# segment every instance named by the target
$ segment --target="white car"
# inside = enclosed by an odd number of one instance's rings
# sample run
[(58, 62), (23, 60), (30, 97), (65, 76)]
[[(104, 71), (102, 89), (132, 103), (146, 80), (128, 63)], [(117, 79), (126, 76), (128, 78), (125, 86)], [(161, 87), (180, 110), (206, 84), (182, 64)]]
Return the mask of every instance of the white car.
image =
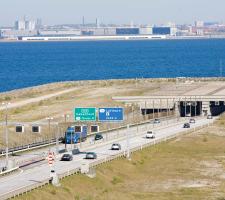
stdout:
[(207, 115), (207, 119), (213, 119), (212, 115)]
[(146, 138), (149, 139), (154, 139), (155, 137), (155, 133), (154, 135), (153, 131), (148, 131), (146, 135)]
[(161, 120), (160, 122), (160, 119), (155, 119), (153, 123), (156, 124), (160, 124)]
[(112, 144), (111, 150), (121, 150), (121, 145), (116, 143), (114, 144)]

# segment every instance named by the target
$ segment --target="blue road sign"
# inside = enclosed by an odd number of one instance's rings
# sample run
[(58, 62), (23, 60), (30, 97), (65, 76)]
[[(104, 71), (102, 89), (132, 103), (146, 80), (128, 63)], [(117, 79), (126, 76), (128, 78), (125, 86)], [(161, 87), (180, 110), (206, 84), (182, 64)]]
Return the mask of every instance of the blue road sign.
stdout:
[(123, 121), (123, 117), (124, 119), (123, 114), (124, 116), (123, 108), (99, 108), (99, 112), (98, 113), (99, 117), (99, 121)]

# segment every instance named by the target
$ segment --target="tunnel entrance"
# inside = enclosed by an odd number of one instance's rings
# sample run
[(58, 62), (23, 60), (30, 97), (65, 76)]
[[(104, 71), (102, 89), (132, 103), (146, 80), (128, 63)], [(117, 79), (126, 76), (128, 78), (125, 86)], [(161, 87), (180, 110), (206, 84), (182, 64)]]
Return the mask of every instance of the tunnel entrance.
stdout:
[(210, 103), (210, 107), (211, 115), (213, 116), (217, 116), (223, 113), (224, 111), (225, 113), (225, 102), (223, 101), (211, 101)]
[(202, 102), (199, 101), (195, 102), (181, 101), (180, 104), (179, 108), (180, 116), (183, 117), (187, 117), (200, 116), (202, 113)]

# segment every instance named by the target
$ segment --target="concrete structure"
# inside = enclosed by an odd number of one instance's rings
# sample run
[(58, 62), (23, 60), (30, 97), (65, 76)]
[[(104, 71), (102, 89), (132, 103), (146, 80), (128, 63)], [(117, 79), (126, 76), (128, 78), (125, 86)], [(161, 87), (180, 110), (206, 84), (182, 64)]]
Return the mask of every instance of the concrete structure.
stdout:
[(204, 116), (211, 115), (215, 116), (219, 115), (225, 111), (225, 82), (210, 82), (206, 83), (202, 82), (187, 82), (176, 84), (170, 88), (164, 88), (148, 96), (139, 96), (117, 97), (111, 98), (116, 101), (130, 103), (138, 104), (143, 114), (149, 114), (159, 112), (167, 112), (172, 111), (178, 115), (182, 117), (195, 116)]
[(40, 30), (38, 31), (39, 35), (44, 36), (70, 36), (77, 35), (81, 35), (81, 30), (77, 29), (73, 30)]
[(138, 103), (143, 114), (148, 114), (160, 112), (174, 111), (182, 117), (193, 116), (204, 116), (211, 115), (216, 116), (224, 112), (225, 112), (225, 95), (213, 96), (195, 96), (188, 95), (184, 96), (155, 96), (137, 97), (114, 97), (113, 100), (119, 101), (121, 102)]
[(94, 36), (88, 35), (86, 36), (64, 36), (44, 37), (40, 36), (36, 37), (23, 37), (19, 38), (19, 40), (26, 41), (76, 41), (93, 40), (145, 40), (162, 39), (166, 39), (166, 36), (160, 35), (130, 35), (112, 36)]

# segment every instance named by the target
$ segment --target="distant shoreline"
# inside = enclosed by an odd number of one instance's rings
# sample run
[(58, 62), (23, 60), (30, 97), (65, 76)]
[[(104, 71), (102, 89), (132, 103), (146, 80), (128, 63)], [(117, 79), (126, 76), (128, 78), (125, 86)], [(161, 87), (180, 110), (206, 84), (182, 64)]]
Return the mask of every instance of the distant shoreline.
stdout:
[(23, 40), (13, 39), (0, 39), (0, 42), (48, 42), (72, 42), (101, 41), (147, 41), (166, 40), (199, 40), (206, 39), (204, 40), (217, 39), (225, 39), (225, 35), (223, 36), (156, 36), (142, 35), (144, 36), (136, 35), (131, 35), (129, 36), (86, 36), (64, 37), (41, 37), (43, 36), (38, 37), (34, 36), (35, 37), (26, 37), (25, 36)]
[(1, 92), (0, 91), (0, 96), (3, 95), (12, 94), (16, 92), (32, 90), (32, 89), (36, 89), (44, 87), (53, 87), (58, 85), (69, 84), (81, 85), (90, 84), (98, 84), (110, 82), (131, 81), (145, 81), (145, 80), (153, 82), (176, 82), (176, 80), (184, 81), (188, 82), (197, 81), (207, 82), (212, 81), (225, 81), (225, 77), (200, 77), (202, 78), (194, 77), (179, 77), (175, 78), (141, 78), (117, 79), (109, 79), (103, 80), (105, 79), (97, 80), (88, 80), (70, 81), (65, 81), (55, 82), (37, 85), (28, 87), (20, 88), (12, 90)]

